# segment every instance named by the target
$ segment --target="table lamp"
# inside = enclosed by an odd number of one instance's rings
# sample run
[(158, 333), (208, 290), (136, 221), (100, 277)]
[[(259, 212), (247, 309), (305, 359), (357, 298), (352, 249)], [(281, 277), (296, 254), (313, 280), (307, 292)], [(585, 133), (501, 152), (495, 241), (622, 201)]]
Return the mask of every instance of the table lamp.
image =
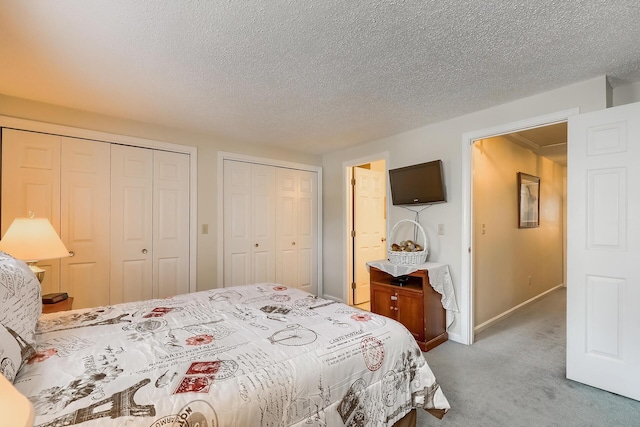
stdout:
[(48, 219), (44, 218), (16, 218), (0, 241), (0, 249), (17, 259), (26, 261), (41, 283), (44, 277), (45, 271), (34, 264), (40, 260), (60, 258), (69, 256), (69, 253)]

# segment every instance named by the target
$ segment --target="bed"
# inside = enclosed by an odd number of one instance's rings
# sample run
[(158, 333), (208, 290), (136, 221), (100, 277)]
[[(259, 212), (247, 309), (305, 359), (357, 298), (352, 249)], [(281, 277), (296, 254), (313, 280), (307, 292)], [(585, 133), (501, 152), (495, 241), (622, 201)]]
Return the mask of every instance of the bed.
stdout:
[(263, 284), (218, 289), (161, 299), (41, 315), (40, 285), (25, 264), (0, 252), (0, 371), (34, 405), (36, 426), (210, 426), (389, 426), (415, 421), (415, 408), (422, 408), (441, 418), (450, 406), (411, 334), (399, 322), (278, 284)]

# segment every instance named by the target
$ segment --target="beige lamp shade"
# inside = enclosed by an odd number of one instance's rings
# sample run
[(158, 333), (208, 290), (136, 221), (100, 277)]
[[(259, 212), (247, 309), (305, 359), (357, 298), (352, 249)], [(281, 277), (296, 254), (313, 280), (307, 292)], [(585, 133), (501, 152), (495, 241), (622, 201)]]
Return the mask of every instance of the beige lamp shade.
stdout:
[(34, 261), (66, 257), (70, 254), (47, 218), (16, 218), (0, 241), (0, 249), (17, 259), (25, 261)]

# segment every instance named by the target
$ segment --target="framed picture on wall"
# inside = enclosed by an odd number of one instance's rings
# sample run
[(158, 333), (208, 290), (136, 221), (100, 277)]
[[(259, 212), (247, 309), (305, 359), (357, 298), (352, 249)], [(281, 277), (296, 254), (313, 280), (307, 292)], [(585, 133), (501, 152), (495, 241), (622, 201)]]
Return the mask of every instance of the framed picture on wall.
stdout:
[(540, 199), (540, 178), (538, 177), (521, 172), (517, 172), (518, 194), (518, 228), (534, 228), (539, 227)]

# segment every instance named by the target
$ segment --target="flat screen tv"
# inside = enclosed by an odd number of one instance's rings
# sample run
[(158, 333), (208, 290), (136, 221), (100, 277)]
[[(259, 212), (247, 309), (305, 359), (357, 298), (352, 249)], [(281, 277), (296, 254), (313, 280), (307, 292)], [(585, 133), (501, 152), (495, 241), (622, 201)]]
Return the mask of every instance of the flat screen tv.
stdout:
[(446, 197), (442, 164), (442, 160), (437, 160), (430, 162), (389, 170), (390, 186), (393, 205), (415, 205), (432, 204), (446, 202)]

